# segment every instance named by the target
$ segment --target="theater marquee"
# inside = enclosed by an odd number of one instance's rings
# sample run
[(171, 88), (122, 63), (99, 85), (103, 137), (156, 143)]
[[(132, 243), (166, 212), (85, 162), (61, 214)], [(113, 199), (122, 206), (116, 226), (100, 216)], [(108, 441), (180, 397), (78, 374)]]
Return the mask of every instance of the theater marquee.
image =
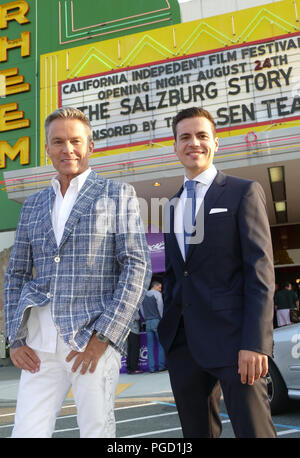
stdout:
[(192, 105), (204, 106), (215, 116), (218, 130), (238, 129), (283, 120), (300, 119), (300, 99), (299, 95), (300, 63), (299, 59), (300, 35), (296, 35), (236, 46), (219, 51), (201, 53), (100, 74), (59, 82), (59, 106), (76, 106), (86, 113), (92, 124), (95, 147), (98, 151), (142, 144), (153, 141), (163, 141), (171, 138), (171, 122), (173, 117), (179, 110)]

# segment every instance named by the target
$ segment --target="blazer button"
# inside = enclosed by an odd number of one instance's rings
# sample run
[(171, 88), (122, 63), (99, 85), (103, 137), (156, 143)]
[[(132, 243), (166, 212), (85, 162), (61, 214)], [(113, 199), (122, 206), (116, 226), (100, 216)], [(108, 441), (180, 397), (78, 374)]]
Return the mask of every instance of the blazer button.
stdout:
[(60, 257), (58, 256), (57, 255), (54, 259), (55, 262), (58, 263), (60, 262)]
[(183, 275), (185, 276), (183, 277), (188, 277), (189, 274), (188, 271), (184, 271)]

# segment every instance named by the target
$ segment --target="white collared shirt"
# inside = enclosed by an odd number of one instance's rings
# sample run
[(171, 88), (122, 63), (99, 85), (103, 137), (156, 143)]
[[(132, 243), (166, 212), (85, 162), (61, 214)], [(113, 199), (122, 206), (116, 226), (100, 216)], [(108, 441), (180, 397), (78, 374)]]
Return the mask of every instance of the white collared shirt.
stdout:
[[(33, 307), (31, 309), (27, 325), (28, 333), (26, 341), (27, 345), (36, 350), (52, 353), (56, 353), (57, 341), (57, 330), (54, 324), (51, 314), (50, 304), (43, 307)], [(86, 171), (71, 180), (70, 184), (64, 196), (61, 193), (60, 183), (57, 178), (52, 178), (52, 186), (56, 195), (55, 198), (51, 216), (53, 228), (57, 244), (59, 246), (64, 230), (65, 225), (69, 217), (78, 195), (86, 179), (91, 171), (89, 167)]]
[(52, 178), (52, 186), (56, 195), (52, 211), (52, 223), (55, 236), (58, 246), (59, 246), (64, 230), (64, 228), (72, 209), (77, 198), (78, 194), (91, 170), (89, 167), (88, 169), (81, 174), (71, 180), (70, 184), (64, 196), (62, 196), (61, 191), (60, 184), (57, 178)]
[[(206, 193), (211, 185), (217, 174), (217, 170), (212, 163), (209, 168), (204, 171), (194, 178), (192, 180), (197, 181), (202, 184), (196, 186), (196, 215), (199, 210), (204, 198)], [(178, 203), (175, 208), (174, 223), (174, 230), (181, 253), (184, 260), (185, 260), (184, 235), (183, 211), (185, 206), (185, 202), (187, 197), (187, 191), (185, 187), (181, 195)], [(184, 184), (188, 179), (185, 175)]]

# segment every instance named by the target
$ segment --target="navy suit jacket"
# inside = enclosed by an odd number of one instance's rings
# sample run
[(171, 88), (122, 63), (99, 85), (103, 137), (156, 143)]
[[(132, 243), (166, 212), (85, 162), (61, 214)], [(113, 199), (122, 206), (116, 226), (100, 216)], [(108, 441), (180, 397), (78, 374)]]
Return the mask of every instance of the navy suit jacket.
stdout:
[[(244, 349), (272, 355), (273, 339), (273, 309), (274, 277), (273, 256), (269, 224), (265, 207), (265, 196), (262, 188), (257, 182), (229, 176), (219, 172), (204, 198), (204, 237), (201, 243), (190, 245), (186, 261), (183, 260), (174, 231), (174, 207), (171, 202), (165, 209), (165, 217), (170, 217), (170, 230), (165, 230), (166, 269), (163, 282), (164, 288), (164, 314), (159, 327), (160, 340), (166, 352), (169, 351), (176, 335), (182, 314), (188, 345), (195, 360), (203, 367), (211, 368), (238, 364), (238, 351)], [(228, 210), (210, 213), (214, 207)], [(199, 211), (197, 217), (198, 223), (203, 214)], [(173, 197), (178, 198), (183, 188)]]

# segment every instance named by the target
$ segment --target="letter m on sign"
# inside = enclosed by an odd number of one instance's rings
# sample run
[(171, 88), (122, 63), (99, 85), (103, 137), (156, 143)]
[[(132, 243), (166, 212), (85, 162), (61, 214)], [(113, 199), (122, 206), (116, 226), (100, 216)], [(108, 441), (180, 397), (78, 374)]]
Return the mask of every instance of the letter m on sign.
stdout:
[(10, 158), (11, 160), (15, 160), (20, 153), (20, 164), (25, 165), (29, 164), (30, 160), (30, 137), (21, 137), (14, 146), (10, 146), (6, 141), (0, 141), (0, 168), (6, 168), (6, 157)]

